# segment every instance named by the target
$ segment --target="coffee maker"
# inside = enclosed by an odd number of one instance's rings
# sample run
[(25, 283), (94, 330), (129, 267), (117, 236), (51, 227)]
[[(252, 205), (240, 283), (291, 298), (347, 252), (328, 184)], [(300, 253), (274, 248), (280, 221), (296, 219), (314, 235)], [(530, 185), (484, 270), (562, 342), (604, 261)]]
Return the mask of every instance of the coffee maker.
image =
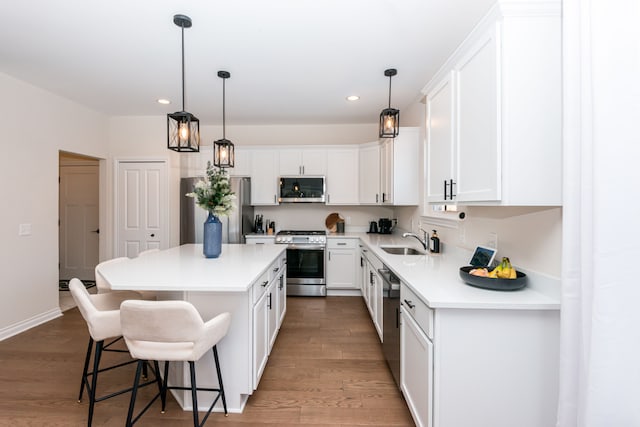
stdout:
[(388, 218), (380, 218), (378, 222), (378, 232), (381, 234), (391, 234), (393, 226), (392, 225), (392, 220)]

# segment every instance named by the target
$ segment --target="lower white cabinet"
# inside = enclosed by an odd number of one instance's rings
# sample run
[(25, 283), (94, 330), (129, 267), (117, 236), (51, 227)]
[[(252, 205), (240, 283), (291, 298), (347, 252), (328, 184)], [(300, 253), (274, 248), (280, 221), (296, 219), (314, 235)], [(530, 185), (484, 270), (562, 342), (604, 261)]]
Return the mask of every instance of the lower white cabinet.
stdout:
[(275, 244), (275, 235), (247, 235), (245, 236), (246, 244)]
[[(267, 293), (265, 292), (254, 305), (253, 310), (253, 388), (257, 389), (258, 384), (267, 362), (269, 351), (269, 314), (267, 304)], [(253, 286), (261, 286), (259, 283)]]
[(286, 311), (286, 258), (284, 254), (269, 267), (254, 284), (252, 289), (253, 301), (252, 315), (253, 319), (253, 388), (256, 389), (267, 362), (271, 350), (275, 342), (278, 332)]
[(329, 238), (327, 242), (327, 257), (326, 272), (327, 276), (326, 281), (327, 285), (327, 289), (359, 289), (361, 286), (357, 283), (358, 273), (359, 253), (358, 248), (358, 239), (346, 239)]
[(401, 289), (401, 389), (417, 426), (436, 427), (460, 426), (523, 427), (553, 426), (556, 421), (558, 394), (557, 381), (558, 375), (560, 314), (558, 310), (439, 308), (432, 309), (423, 302), (403, 282)]
[(374, 255), (370, 252), (363, 250), (363, 257), (366, 262), (366, 266), (364, 269), (364, 276), (362, 294), (381, 342), (383, 339), (383, 311), (382, 279), (377, 270), (383, 268), (382, 262)]
[(400, 350), (401, 366), (400, 375), (401, 389), (411, 413), (417, 426), (422, 427), (431, 427), (433, 410), (433, 343), (427, 335), (429, 328), (429, 320), (424, 318), (429, 316), (430, 309), (412, 295), (408, 293), (405, 285), (401, 285), (401, 301)]

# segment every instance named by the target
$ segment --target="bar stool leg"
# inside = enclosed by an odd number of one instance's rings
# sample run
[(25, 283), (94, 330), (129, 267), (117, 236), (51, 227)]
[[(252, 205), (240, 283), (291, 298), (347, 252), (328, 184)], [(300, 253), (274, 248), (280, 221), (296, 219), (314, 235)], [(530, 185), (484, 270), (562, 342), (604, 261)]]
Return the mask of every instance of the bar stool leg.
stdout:
[(198, 410), (197, 397), (197, 393), (195, 373), (195, 361), (189, 361), (191, 384), (192, 399), (193, 413), (194, 427), (200, 427), (199, 423)]
[(89, 402), (88, 425), (90, 427), (92, 424), (92, 419), (93, 415), (96, 396), (97, 378), (98, 377), (99, 365), (103, 349), (104, 341), (98, 341), (95, 343), (94, 366), (92, 376), (92, 381), (91, 388), (89, 391), (90, 402)]
[(226, 401), (223, 384), (221, 372), (217, 350), (217, 346), (214, 346), (212, 349), (213, 352), (215, 365), (219, 384), (220, 393), (223, 405), (225, 416), (228, 416)]
[(142, 367), (145, 361), (139, 360), (137, 364), (136, 372), (130, 401), (126, 423), (125, 426), (129, 427), (133, 426), (132, 421), (136, 398), (137, 394), (138, 386), (142, 372)]
[(166, 361), (164, 367), (164, 374), (163, 383), (161, 391), (161, 398), (162, 406), (161, 413), (165, 413), (166, 403), (166, 399), (168, 384), (169, 362), (170, 361)]
[(90, 336), (86, 355), (84, 365), (81, 381), (80, 391), (78, 396), (78, 400), (79, 404), (82, 400), (82, 397), (84, 390), (88, 369), (89, 364), (94, 341)]

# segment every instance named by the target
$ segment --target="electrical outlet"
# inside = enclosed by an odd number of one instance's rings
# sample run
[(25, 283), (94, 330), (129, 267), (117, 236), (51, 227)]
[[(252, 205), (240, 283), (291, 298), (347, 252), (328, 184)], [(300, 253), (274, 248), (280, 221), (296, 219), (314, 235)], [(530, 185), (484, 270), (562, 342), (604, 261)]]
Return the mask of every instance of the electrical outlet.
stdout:
[(466, 244), (466, 227), (463, 225), (465, 224), (460, 224), (458, 230), (458, 236), (459, 244), (463, 245)]
[(19, 233), (18, 231), (19, 236), (27, 236), (31, 235), (31, 224), (29, 223), (25, 223), (27, 224), (19, 224)]
[(498, 247), (498, 236), (496, 232), (490, 232), (489, 235), (487, 243), (487, 246), (491, 248), (497, 249)]

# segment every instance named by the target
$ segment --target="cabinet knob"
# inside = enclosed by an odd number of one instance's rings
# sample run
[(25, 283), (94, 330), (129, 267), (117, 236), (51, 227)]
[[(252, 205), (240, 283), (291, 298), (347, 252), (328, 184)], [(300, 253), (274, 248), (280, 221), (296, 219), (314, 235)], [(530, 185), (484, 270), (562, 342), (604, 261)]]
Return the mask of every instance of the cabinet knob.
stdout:
[(263, 287), (266, 287), (268, 283), (268, 281), (265, 281), (261, 283), (262, 288)]

